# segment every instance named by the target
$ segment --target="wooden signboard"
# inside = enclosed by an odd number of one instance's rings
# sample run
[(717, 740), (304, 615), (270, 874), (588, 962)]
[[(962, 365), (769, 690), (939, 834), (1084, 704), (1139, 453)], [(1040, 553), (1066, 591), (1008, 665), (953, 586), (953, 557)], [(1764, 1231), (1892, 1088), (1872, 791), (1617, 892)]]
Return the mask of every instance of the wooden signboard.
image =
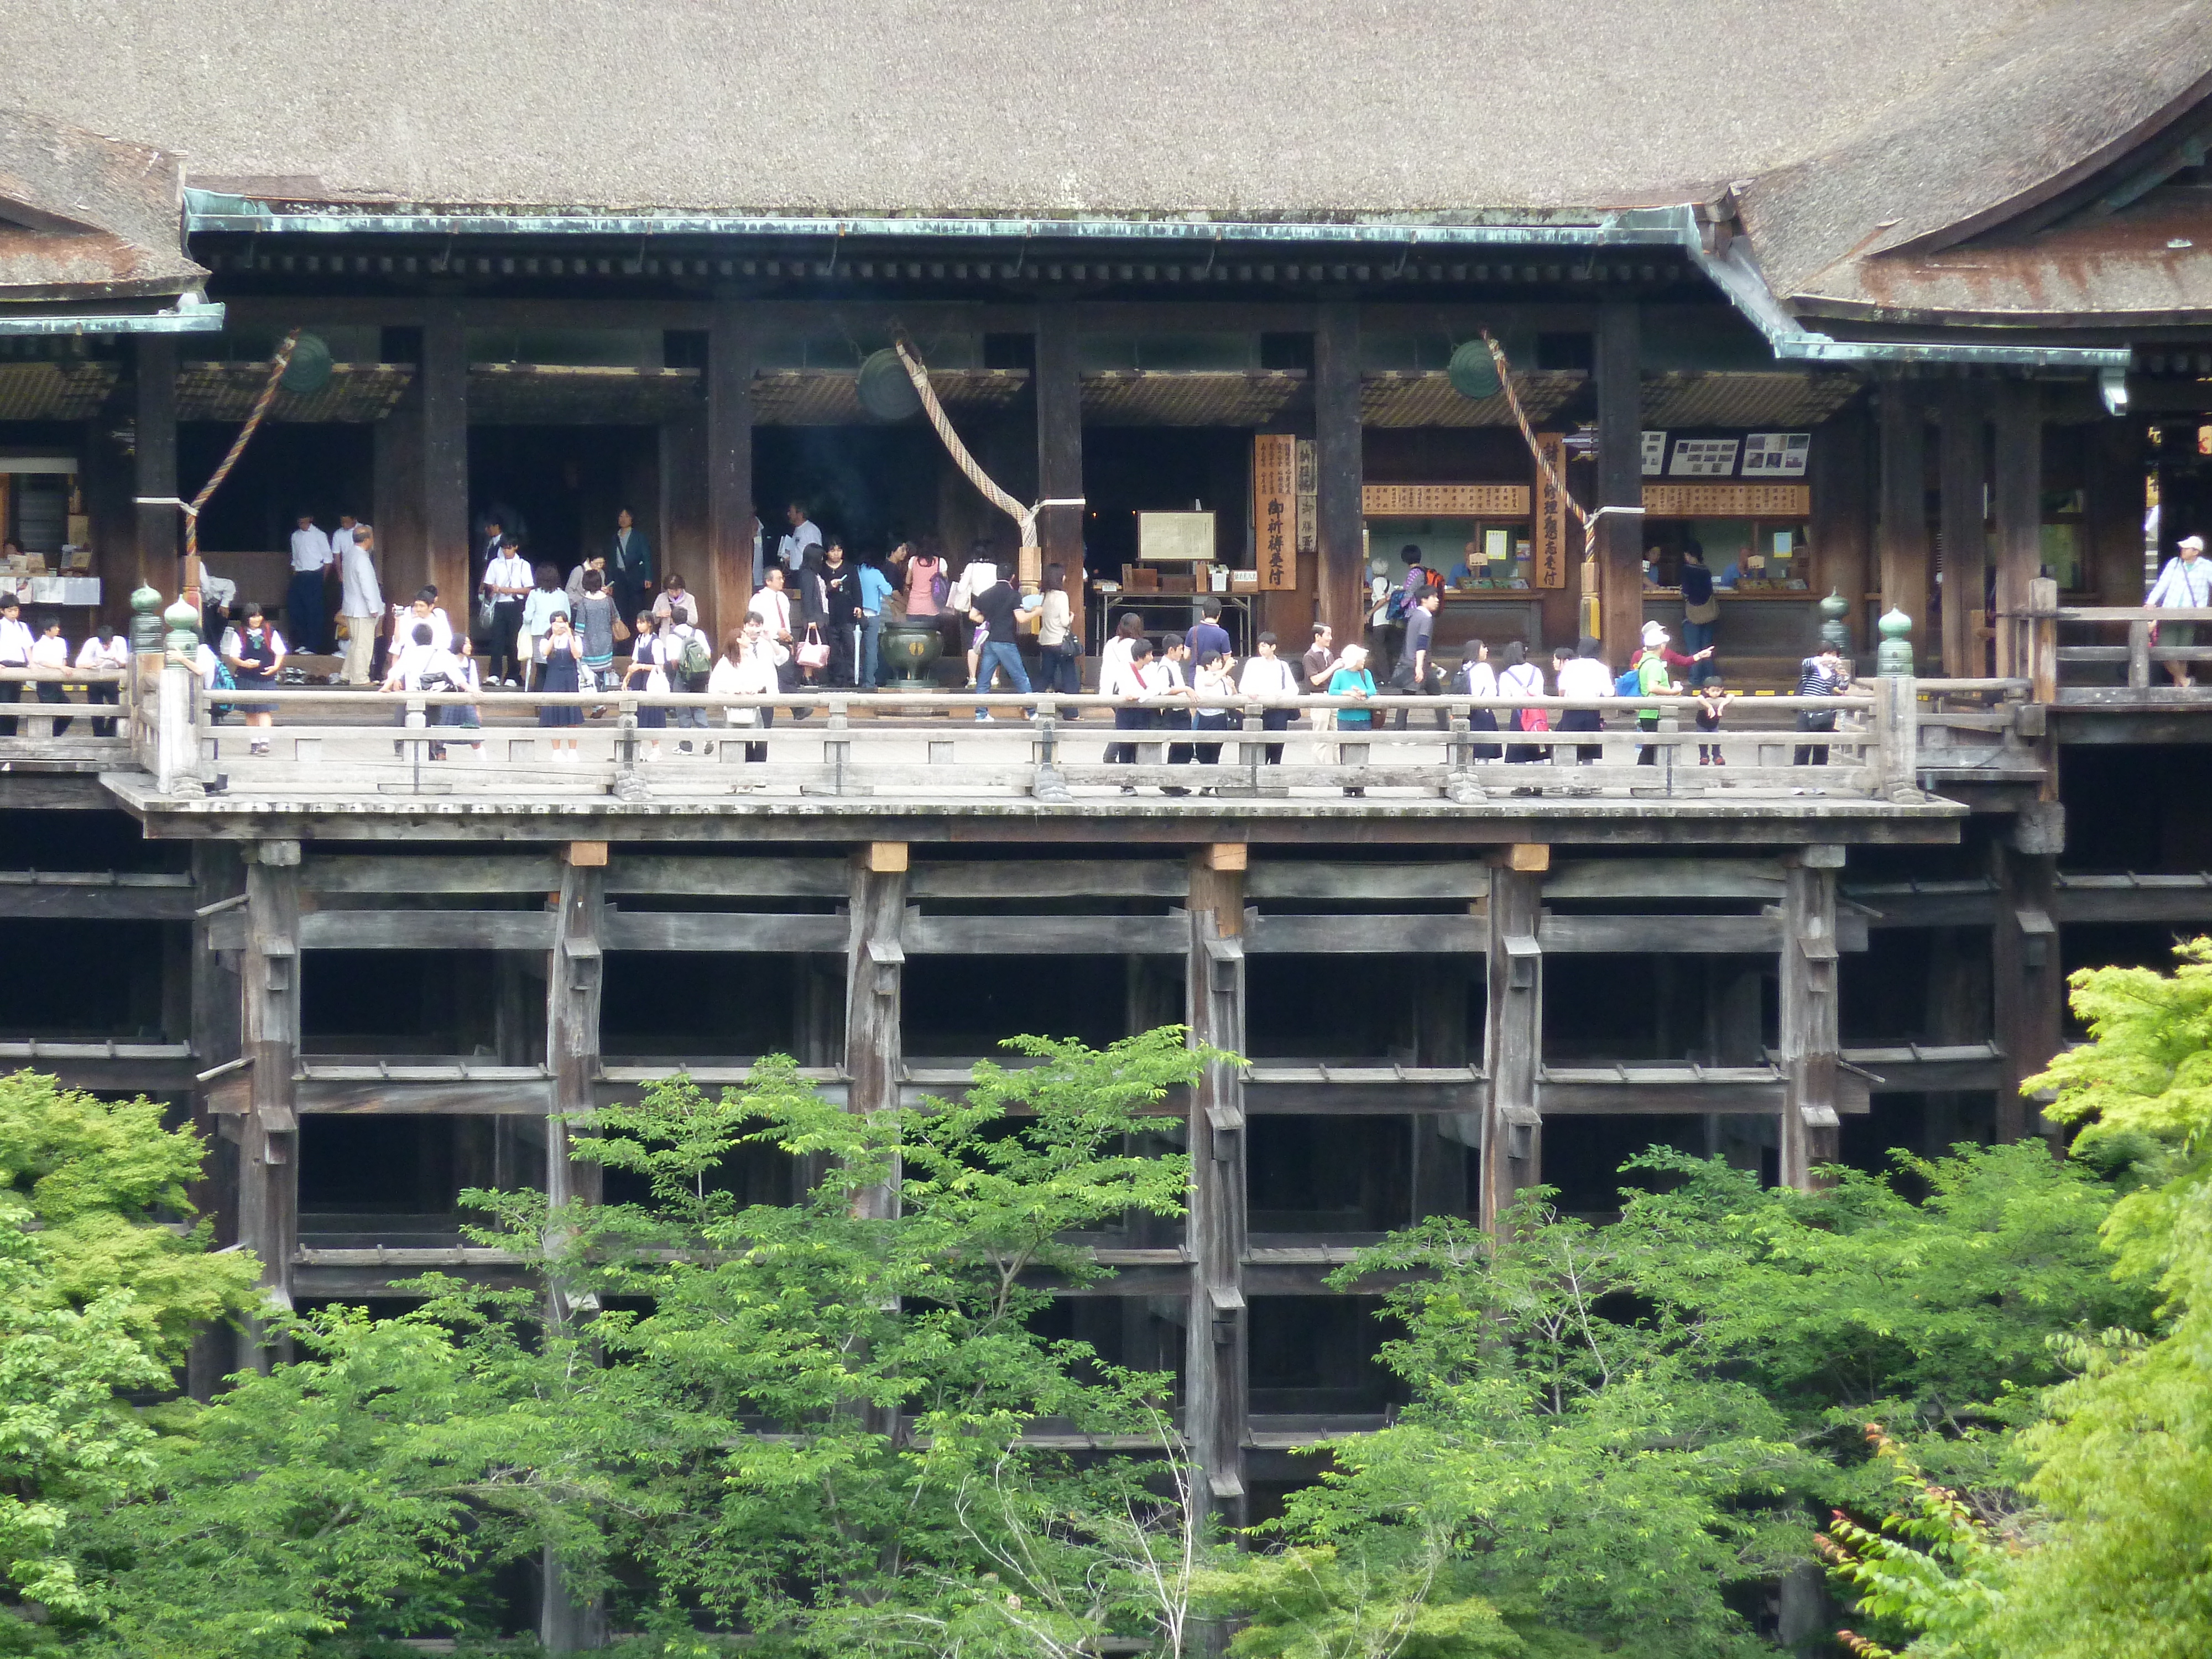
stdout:
[(1363, 487), (1362, 511), (1366, 517), (1440, 517), (1527, 518), (1530, 510), (1530, 488), (1516, 484), (1371, 484)]
[(1311, 556), (1318, 551), (1317, 521), (1317, 462), (1315, 440), (1299, 439), (1297, 442), (1297, 518), (1296, 546), (1300, 556)]
[(1568, 565), (1568, 511), (1565, 501), (1551, 480), (1564, 477), (1565, 458), (1562, 434), (1538, 433), (1536, 441), (1547, 466), (1538, 468), (1534, 483), (1535, 508), (1532, 553), (1533, 580), (1539, 589), (1559, 589), (1565, 586)]
[(1255, 435), (1253, 455), (1253, 498), (1256, 562), (1262, 591), (1291, 591), (1297, 587), (1297, 441), (1292, 435), (1261, 434)]
[(1643, 489), (1644, 505), (1648, 516), (1678, 518), (1805, 517), (1810, 514), (1810, 486), (1802, 484), (1747, 483), (1646, 483)]

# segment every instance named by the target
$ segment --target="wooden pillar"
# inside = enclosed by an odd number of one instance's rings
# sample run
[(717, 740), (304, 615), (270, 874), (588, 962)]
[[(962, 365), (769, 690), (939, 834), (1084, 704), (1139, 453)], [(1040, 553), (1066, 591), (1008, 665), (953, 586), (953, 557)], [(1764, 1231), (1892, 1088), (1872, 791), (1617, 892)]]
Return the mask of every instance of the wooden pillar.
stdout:
[(1945, 386), (1941, 405), (1942, 425), (1939, 466), (1942, 587), (1942, 672), (1948, 678), (1982, 678), (1987, 671), (1980, 641), (1986, 565), (1985, 517), (1983, 500), (1985, 478), (1984, 387), (1974, 381), (1957, 381)]
[[(553, 947), (549, 958), (547, 1000), (547, 1064), (552, 1078), (551, 1111), (556, 1117), (590, 1110), (599, 1065), (599, 1029), (603, 979), (602, 932), (607, 847), (605, 842), (571, 842), (562, 849), (562, 865)], [(599, 1201), (602, 1172), (599, 1164), (573, 1159), (568, 1148), (579, 1132), (556, 1121), (548, 1123), (546, 1190), (550, 1204)]]
[(689, 592), (703, 592), (708, 562), (710, 529), (708, 495), (708, 445), (707, 412), (703, 402), (659, 428), (659, 489), (661, 513), (656, 579), (662, 583), (672, 572), (684, 576)]
[(1864, 400), (1859, 398), (1821, 426), (1813, 439), (1808, 471), (1812, 501), (1811, 539), (1820, 562), (1820, 585), (1840, 594), (1850, 603), (1846, 616), (1856, 650), (1871, 651), (1878, 640), (1869, 625), (1865, 605), (1872, 582), (1870, 557), (1875, 507), (1871, 437)]
[(1917, 653), (1932, 661), (1937, 654), (1930, 640), (1929, 551), (1925, 498), (1926, 431), (1924, 400), (1916, 382), (1900, 380), (1886, 382), (1881, 392), (1879, 413), (1879, 575), (1881, 610), (1899, 609), (1914, 621)]
[[(1597, 505), (1640, 507), (1642, 500), (1640, 383), (1640, 317), (1633, 301), (1613, 301), (1601, 305), (1594, 357), (1598, 420)], [(1640, 516), (1620, 514), (1599, 520), (1597, 545), (1601, 627), (1607, 662), (1625, 669), (1638, 646), (1644, 618), (1643, 526)]]
[[(1037, 307), (1033, 386), (1036, 390), (1038, 500), (1073, 500), (1085, 495), (1078, 341), (1073, 307), (1063, 302), (1048, 302)], [(1084, 625), (1084, 535), (1088, 514), (1083, 506), (1046, 507), (1039, 518), (1042, 562), (1062, 564), (1079, 639)]]
[(2042, 413), (2040, 386), (2030, 381), (2009, 380), (1997, 386), (1995, 405), (1991, 505), (1996, 550), (1996, 673), (2000, 678), (2030, 678), (2029, 625), (2020, 618), (2028, 606), (2031, 583), (2041, 568)]
[[(468, 615), (472, 603), (470, 541), (466, 334), (457, 315), (432, 319), (423, 329), (421, 368), (423, 580), (438, 586), (442, 605), (456, 621)], [(386, 597), (395, 600), (407, 595), (404, 588)]]
[[(863, 847), (854, 859), (851, 874), (844, 1058), (849, 1110), (866, 1114), (896, 1106), (903, 1069), (902, 1038), (902, 928), (908, 883), (908, 849), (904, 842), (875, 842)], [(895, 1179), (861, 1193), (856, 1208), (863, 1217), (888, 1219), (897, 1213), (898, 1188)]]
[[(1415, 1064), (1424, 1067), (1465, 1066), (1468, 1062), (1468, 1021), (1470, 975), (1464, 959), (1447, 957), (1414, 963), (1413, 969), (1417, 976), (1413, 996)], [(1473, 1139), (1460, 1128), (1471, 1115), (1418, 1115), (1412, 1119), (1411, 1218), (1415, 1221), (1430, 1215), (1464, 1216), (1468, 1208), (1468, 1147)]]
[[(289, 1309), (292, 1260), (297, 1240), (297, 1123), (294, 1072), (299, 1042), (300, 980), (299, 933), (301, 848), (297, 841), (268, 841), (252, 846), (246, 870), (246, 937), (240, 963), (242, 1049), (250, 1066), (249, 1110), (240, 1125), (239, 1243), (259, 1258), (264, 1293), (276, 1306)], [(255, 1328), (242, 1337), (238, 1368), (267, 1370), (271, 1357)]]
[(1485, 1064), (1490, 1085), (1482, 1139), (1480, 1223), (1495, 1234), (1520, 1191), (1540, 1182), (1541, 1132), (1538, 1088), (1542, 1036), (1542, 957), (1536, 936), (1540, 918), (1542, 883), (1549, 864), (1549, 848), (1540, 844), (1510, 846), (1493, 866), (1488, 915)]
[[(143, 335), (136, 337), (136, 404), (134, 430), (137, 497), (176, 497), (179, 492), (175, 384), (178, 350), (174, 336)], [(136, 556), (132, 587), (149, 585), (171, 599), (178, 592), (182, 517), (174, 505), (136, 506)]]
[(1363, 544), (1363, 441), (1360, 419), (1359, 313), (1352, 303), (1328, 303), (1317, 307), (1313, 375), (1316, 443), (1318, 566), (1316, 580), (1316, 620), (1333, 628), (1337, 647), (1363, 641), (1367, 612), (1367, 579)]
[(2109, 418), (2092, 427), (2071, 428), (2086, 450), (2084, 463), (2087, 482), (2086, 577), (2098, 605), (2138, 605), (2144, 593), (2143, 528), (2148, 473), (2142, 428), (2132, 422)]
[(1784, 1100), (1779, 1134), (1780, 1179), (1784, 1185), (1812, 1191), (1814, 1167), (1838, 1157), (1837, 1090), (1839, 1061), (1835, 918), (1836, 873), (1844, 860), (1841, 846), (1806, 847), (1785, 862), (1779, 981), (1779, 1062), (1784, 1073)]
[[(1248, 1398), (1249, 1321), (1241, 1275), (1246, 1237), (1247, 1156), (1241, 1070), (1230, 1063), (1207, 1065), (1193, 1091), (1188, 1142), (1192, 1165), (1192, 1200), (1188, 1225), (1192, 1279), (1186, 1363), (1184, 1430), (1200, 1489), (1228, 1525), (1245, 1525), (1247, 1501), (1242, 1464)], [(1198, 850), (1190, 859), (1188, 904), (1191, 931), (1187, 975), (1187, 1022), (1192, 1042), (1241, 1054), (1245, 1036), (1245, 972), (1242, 944), (1245, 850), (1242, 844), (1216, 844)]]
[(2021, 814), (2008, 836), (1992, 838), (1990, 870), (1997, 884), (1996, 915), (1991, 935), (1990, 976), (1994, 997), (1995, 1042), (2000, 1052), (2000, 1082), (1996, 1103), (1995, 1131), (1999, 1140), (2015, 1141), (2037, 1132), (2035, 1108), (2021, 1092), (2021, 1083), (2045, 1069), (2062, 1045), (2065, 993), (2055, 917), (2056, 855), (2063, 848), (2063, 820), (2053, 804)]
[(703, 617), (713, 639), (719, 641), (740, 624), (750, 598), (754, 509), (751, 391), (757, 351), (757, 332), (750, 312), (740, 303), (725, 302), (716, 307), (710, 327), (707, 380), (707, 491), (708, 553), (706, 568), (689, 574), (702, 599)]
[[(214, 917), (203, 915), (191, 923), (189, 950), (190, 1043), (196, 1065), (204, 1073), (241, 1057), (243, 1005), (238, 951), (217, 952), (211, 945)], [(190, 1194), (195, 1209), (213, 1220), (217, 1249), (234, 1244), (239, 1237), (237, 1146), (240, 1121), (234, 1117), (219, 1118), (213, 1114), (208, 1089), (199, 1088), (192, 1096), (193, 1126), (209, 1149), (202, 1178)], [(203, 908), (243, 895), (246, 878), (234, 843), (197, 841), (191, 848), (195, 898)], [(228, 1330), (205, 1327), (196, 1336), (187, 1360), (187, 1392), (204, 1404), (236, 1364), (236, 1345)]]

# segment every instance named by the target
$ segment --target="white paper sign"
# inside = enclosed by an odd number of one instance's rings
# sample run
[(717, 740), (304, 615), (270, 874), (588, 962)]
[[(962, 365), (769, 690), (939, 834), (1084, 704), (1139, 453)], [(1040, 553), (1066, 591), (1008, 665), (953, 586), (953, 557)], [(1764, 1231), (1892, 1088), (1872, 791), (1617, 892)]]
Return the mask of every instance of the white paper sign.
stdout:
[(1734, 475), (1740, 442), (1736, 438), (1676, 439), (1668, 474), (1675, 477), (1727, 477)]
[(1805, 474), (1809, 447), (1809, 433), (1751, 433), (1745, 439), (1741, 472), (1743, 477), (1801, 477)]

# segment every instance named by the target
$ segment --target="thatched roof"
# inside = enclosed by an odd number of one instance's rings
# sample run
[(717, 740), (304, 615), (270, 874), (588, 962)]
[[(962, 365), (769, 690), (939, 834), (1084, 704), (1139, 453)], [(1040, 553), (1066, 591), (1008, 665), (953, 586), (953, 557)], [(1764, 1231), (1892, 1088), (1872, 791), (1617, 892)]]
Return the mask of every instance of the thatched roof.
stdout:
[(381, 197), (420, 203), (836, 213), (896, 212), (1328, 216), (1683, 201), (1805, 155), (2043, 11), (2047, 0), (1583, 0), (1541, 5), (1501, 0), (399, 0), (217, 5), (189, 0), (12, 0), (0, 98), (185, 157), (192, 181), (295, 195)]
[(0, 300), (20, 301), (170, 295), (198, 285), (207, 274), (184, 254), (179, 240), (180, 168), (176, 158), (149, 148), (118, 143), (27, 111), (0, 111)]

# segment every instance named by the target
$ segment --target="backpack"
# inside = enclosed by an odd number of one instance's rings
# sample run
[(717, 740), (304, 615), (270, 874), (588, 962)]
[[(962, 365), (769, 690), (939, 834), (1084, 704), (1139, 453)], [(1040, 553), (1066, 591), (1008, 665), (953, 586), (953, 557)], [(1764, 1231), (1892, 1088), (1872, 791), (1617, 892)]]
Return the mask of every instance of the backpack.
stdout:
[(712, 666), (712, 658), (705, 640), (695, 629), (684, 642), (678, 660), (679, 668), (687, 677), (707, 673)]
[(1639, 668), (1632, 667), (1619, 676), (1614, 683), (1613, 690), (1615, 696), (1627, 697), (1640, 695), (1641, 690)]

